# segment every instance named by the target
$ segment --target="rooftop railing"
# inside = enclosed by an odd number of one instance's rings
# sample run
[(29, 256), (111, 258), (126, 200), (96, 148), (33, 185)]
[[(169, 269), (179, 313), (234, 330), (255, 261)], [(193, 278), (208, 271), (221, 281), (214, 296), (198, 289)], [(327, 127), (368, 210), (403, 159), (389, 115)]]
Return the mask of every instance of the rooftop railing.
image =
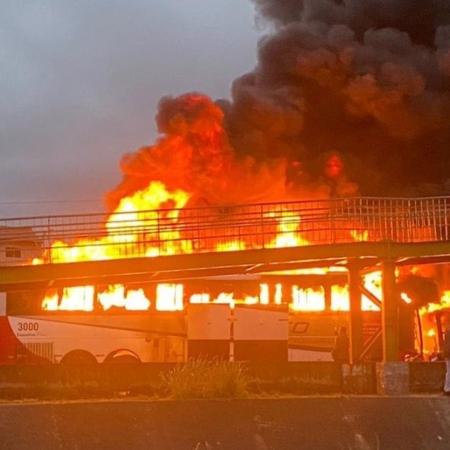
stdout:
[(37, 263), (51, 263), (191, 253), (286, 247), (366, 241), (370, 242), (389, 241), (407, 243), (434, 241), (448, 241), (450, 237), (450, 197), (402, 198), (386, 198), (361, 197), (333, 199), (191, 208), (150, 210), (134, 212), (8, 218), (0, 220), (0, 266)]

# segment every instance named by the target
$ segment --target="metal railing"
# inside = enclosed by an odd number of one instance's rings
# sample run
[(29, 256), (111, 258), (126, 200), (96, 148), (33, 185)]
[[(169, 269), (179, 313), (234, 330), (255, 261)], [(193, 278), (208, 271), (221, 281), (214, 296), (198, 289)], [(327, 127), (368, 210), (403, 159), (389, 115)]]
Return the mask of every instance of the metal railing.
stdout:
[(362, 197), (349, 198), (195, 208), (151, 210), (127, 213), (44, 216), (0, 219), (0, 265), (32, 264), (33, 258), (39, 258), (39, 262), (52, 263), (67, 261), (95, 260), (217, 251), (224, 251), (324, 244), (347, 243), (358, 241), (378, 242), (383, 241), (403, 242), (448, 241), (450, 237), (450, 197), (404, 198), (383, 198)]

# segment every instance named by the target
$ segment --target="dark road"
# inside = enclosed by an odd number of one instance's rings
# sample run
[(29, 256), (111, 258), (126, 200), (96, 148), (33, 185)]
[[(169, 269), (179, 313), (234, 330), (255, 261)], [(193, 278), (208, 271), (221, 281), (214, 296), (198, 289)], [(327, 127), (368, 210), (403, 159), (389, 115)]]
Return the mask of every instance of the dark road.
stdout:
[(211, 450), (237, 450), (352, 449), (359, 450), (386, 449), (399, 450), (430, 449), (437, 450), (450, 448), (450, 398), (424, 397), (379, 398), (373, 397), (324, 397), (287, 399), (178, 401), (122, 401), (55, 403), (5, 403), (0, 405), (0, 448), (5, 450), (32, 449), (82, 449)]

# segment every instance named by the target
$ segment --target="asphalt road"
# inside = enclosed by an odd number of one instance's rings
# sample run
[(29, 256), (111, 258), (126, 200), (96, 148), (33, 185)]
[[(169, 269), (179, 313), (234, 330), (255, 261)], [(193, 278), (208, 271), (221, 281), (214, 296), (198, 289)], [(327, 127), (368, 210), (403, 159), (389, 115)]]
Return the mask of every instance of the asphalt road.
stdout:
[(450, 449), (450, 397), (417, 397), (311, 397), (288, 399), (177, 401), (123, 401), (47, 403), (0, 403), (0, 448), (9, 450), (28, 449), (47, 449), (206, 450), (269, 450), (327, 449), (383, 450)]

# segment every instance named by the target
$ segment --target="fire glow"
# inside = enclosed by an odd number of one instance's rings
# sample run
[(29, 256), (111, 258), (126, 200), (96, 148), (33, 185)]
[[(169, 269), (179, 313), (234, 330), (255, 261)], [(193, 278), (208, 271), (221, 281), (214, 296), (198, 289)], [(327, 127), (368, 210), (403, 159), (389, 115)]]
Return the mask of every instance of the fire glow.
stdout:
[[(244, 294), (228, 290), (213, 294), (204, 290), (187, 293), (186, 286), (180, 283), (161, 283), (156, 285), (153, 294), (144, 288), (132, 288), (119, 283), (103, 287), (87, 286), (66, 287), (59, 291), (52, 289), (47, 292), (41, 304), (43, 311), (78, 311), (89, 312), (101, 310), (146, 311), (152, 309), (158, 311), (183, 311), (188, 303), (214, 303), (227, 304), (232, 308), (238, 304), (256, 305), (287, 304), (292, 312), (350, 311), (349, 288), (344, 284), (330, 285), (327, 295), (323, 286), (303, 287), (297, 284), (287, 285), (276, 281), (272, 284), (260, 283), (258, 293)], [(136, 256), (151, 257), (192, 253), (194, 246), (192, 241), (183, 236), (182, 227), (177, 227), (180, 217), (190, 198), (190, 194), (182, 190), (170, 190), (161, 182), (153, 182), (146, 188), (122, 199), (106, 221), (103, 236), (99, 238), (87, 239), (70, 244), (58, 241), (53, 243), (49, 252), (34, 264), (43, 264), (47, 257), (54, 263), (88, 261), (123, 258)], [(268, 236), (266, 248), (298, 247), (308, 245), (308, 240), (300, 232), (301, 216), (292, 212), (275, 211), (266, 213), (274, 221), (273, 236)], [(382, 298), (382, 276), (380, 271), (374, 271), (363, 275), (363, 286), (378, 299)], [(242, 239), (218, 240), (215, 246), (216, 252), (239, 251), (252, 248), (252, 242), (245, 240), (245, 235)], [(276, 273), (272, 275), (325, 275), (345, 271), (343, 267), (330, 268), (315, 268)], [(420, 311), (422, 317), (437, 310), (450, 307), (450, 291), (444, 293), (440, 304), (430, 304)], [(379, 306), (363, 294), (361, 298), (362, 311), (380, 311)], [(349, 227), (349, 235), (357, 242), (369, 240), (369, 232), (356, 232)], [(160, 230), (148, 225), (162, 218), (169, 225)], [(408, 295), (402, 291), (401, 298), (407, 304), (414, 303)]]
[[(121, 258), (137, 255), (147, 257), (191, 253), (193, 245), (190, 240), (184, 239), (177, 227), (178, 219), (190, 197), (188, 193), (181, 190), (169, 191), (162, 182), (152, 182), (147, 188), (121, 200), (105, 224), (105, 236), (95, 239), (85, 239), (72, 246), (63, 242), (54, 242), (47, 256), (53, 263), (90, 261)], [(184, 307), (184, 285), (162, 283), (157, 285), (154, 299), (148, 298), (143, 289), (126, 289), (124, 285), (118, 284), (111, 285), (96, 293), (94, 286), (65, 287), (59, 296), (54, 290), (48, 292), (42, 303), (43, 310), (84, 311), (94, 311), (94, 296), (105, 311), (114, 307), (132, 311), (147, 310), (153, 305), (157, 311), (181, 311)], [(214, 299), (207, 293), (201, 292), (192, 294), (189, 301), (193, 303), (226, 303), (232, 306), (237, 303), (253, 304), (288, 303), (292, 310), (320, 311), (325, 309), (324, 292), (319, 288), (310, 288), (304, 289), (294, 285), (291, 292), (283, 292), (283, 285), (277, 282), (272, 300), (268, 284), (261, 284), (259, 295), (248, 295), (238, 299), (233, 292), (221, 292)], [(269, 239), (267, 247), (272, 248), (294, 247), (308, 245), (308, 241), (299, 233), (300, 216), (290, 212), (282, 213), (274, 211), (267, 214), (276, 221), (273, 239)], [(346, 286), (332, 286), (332, 310), (349, 310), (348, 290)], [(243, 239), (217, 242), (216, 248), (218, 252), (243, 250), (252, 247)], [(157, 209), (161, 210), (166, 223), (173, 224), (173, 229), (165, 227), (163, 231), (153, 229), (147, 225), (156, 220)], [(372, 310), (377, 307), (363, 297), (363, 309)], [(311, 273), (327, 273), (328, 269), (311, 269)], [(36, 264), (44, 263), (43, 259), (33, 261)]]
[[(95, 261), (141, 257), (155, 257), (197, 253), (202, 251), (202, 238), (196, 235), (209, 228), (207, 251), (228, 252), (249, 250), (261, 248), (277, 248), (300, 247), (318, 243), (314, 237), (324, 233), (325, 243), (329, 243), (329, 230), (307, 213), (281, 209), (277, 203), (266, 204), (256, 225), (249, 218), (250, 226), (246, 222), (246, 212), (239, 219), (246, 223), (243, 233), (239, 224), (237, 235), (229, 233), (227, 210), (243, 201), (258, 200), (281, 202), (305, 197), (305, 193), (299, 184), (288, 182), (287, 175), (288, 161), (280, 160), (277, 164), (259, 163), (250, 157), (238, 158), (233, 149), (224, 126), (224, 113), (210, 98), (198, 94), (188, 94), (162, 102), (158, 123), (162, 135), (153, 146), (145, 147), (125, 156), (120, 165), (124, 173), (123, 180), (108, 197), (110, 212), (105, 222), (101, 223), (95, 237), (82, 237), (74, 242), (54, 241), (40, 258), (33, 259), (34, 264)], [(44, 310), (91, 311), (98, 307), (107, 310), (114, 308), (133, 311), (153, 309), (160, 311), (179, 311), (184, 309), (186, 303), (226, 303), (232, 307), (236, 304), (288, 304), (293, 311), (349, 310), (349, 294), (347, 285), (333, 285), (326, 296), (323, 287), (288, 286), (275, 282), (274, 286), (261, 285), (259, 293), (241, 294), (228, 289), (220, 293), (198, 292), (186, 293), (186, 285), (180, 284), (160, 283), (151, 295), (144, 289), (116, 284), (100, 288), (92, 286), (67, 287), (62, 292), (48, 291), (41, 303)], [(373, 236), (361, 223), (346, 222), (340, 233), (345, 234), (347, 241), (359, 242), (370, 241)], [(340, 188), (350, 187), (344, 175), (344, 164), (336, 153), (324, 163), (334, 184), (340, 176)], [(381, 273), (374, 272), (364, 277), (364, 286), (377, 298), (381, 299)], [(205, 205), (218, 205), (217, 212), (203, 220), (201, 214), (195, 218), (195, 224), (190, 223), (189, 208)], [(329, 198), (330, 191), (325, 185), (318, 189), (312, 189), (313, 197), (320, 199)], [(362, 310), (379, 310), (378, 306), (362, 294)], [(336, 269), (309, 269), (307, 273), (327, 275)], [(253, 232), (252, 226), (258, 227), (261, 219), (265, 225), (260, 234)], [(355, 192), (344, 188), (346, 194)]]
[[(287, 303), (292, 311), (325, 311), (325, 296), (323, 288), (302, 288), (294, 284), (291, 289), (284, 292), (282, 283), (276, 283), (271, 296), (269, 283), (259, 283), (259, 295), (247, 295), (239, 297), (232, 292), (221, 292), (214, 297), (206, 292), (192, 293), (188, 299), (185, 295), (184, 285), (180, 283), (161, 283), (156, 285), (154, 300), (142, 289), (128, 289), (122, 284), (109, 285), (105, 290), (96, 291), (94, 286), (65, 287), (60, 294), (54, 289), (49, 290), (42, 303), (42, 309), (50, 311), (94, 311), (96, 303), (105, 311), (119, 308), (128, 311), (148, 311), (152, 306), (158, 311), (183, 311), (186, 302), (194, 304), (203, 304), (214, 303), (229, 304), (232, 308), (237, 304), (254, 304), (267, 305), (271, 303), (278, 304)], [(332, 285), (331, 290), (331, 310), (336, 311), (349, 311), (349, 294), (347, 286)], [(368, 299), (362, 296), (362, 310), (367, 311), (377, 311), (380, 309)], [(379, 286), (371, 286), (372, 292), (376, 295), (380, 295)], [(370, 284), (366, 277), (365, 282), (367, 289)]]
[[(193, 243), (183, 237), (181, 231), (177, 228), (178, 220), (191, 195), (181, 190), (170, 191), (162, 182), (152, 182), (147, 188), (122, 199), (105, 224), (105, 235), (99, 238), (82, 240), (73, 245), (58, 241), (53, 243), (48, 255), (44, 255), (54, 263), (89, 261), (123, 258), (134, 256), (152, 257), (164, 255), (187, 254), (192, 253)], [(53, 290), (48, 292), (42, 303), (43, 310), (64, 310), (93, 311), (95, 302), (93, 297), (97, 296), (97, 302), (105, 312), (113, 307), (133, 311), (149, 310), (152, 306), (159, 311), (182, 311), (186, 302), (199, 303), (225, 303), (233, 307), (236, 303), (253, 304), (289, 304), (292, 311), (325, 311), (325, 295), (322, 287), (303, 288), (294, 284), (290, 289), (283, 288), (282, 283), (275, 283), (273, 295), (267, 284), (261, 284), (259, 295), (245, 295), (240, 298), (232, 292), (222, 292), (214, 297), (205, 292), (192, 293), (189, 299), (185, 300), (184, 285), (162, 283), (157, 285), (153, 300), (141, 289), (128, 289), (123, 285), (117, 283), (97, 292), (93, 286), (86, 286), (65, 288), (60, 296)], [(298, 247), (308, 245), (308, 240), (303, 237), (299, 231), (301, 216), (290, 211), (284, 212), (274, 211), (266, 214), (275, 221), (274, 234), (272, 238), (268, 239), (267, 248)], [(347, 285), (332, 285), (331, 290), (331, 311), (349, 311), (349, 294)], [(226, 241), (222, 239), (216, 243), (216, 252), (237, 251), (251, 248), (251, 243), (243, 239)], [(377, 271), (365, 275), (364, 280), (365, 287), (377, 297), (381, 299), (381, 273)], [(361, 308), (365, 311), (376, 311), (380, 308), (363, 295)], [(161, 231), (147, 225), (161, 219), (161, 215), (170, 226)], [(315, 268), (296, 272), (327, 275), (333, 269)], [(367, 239), (367, 233), (348, 232), (356, 241)], [(34, 260), (35, 264), (43, 263), (44, 259)]]

